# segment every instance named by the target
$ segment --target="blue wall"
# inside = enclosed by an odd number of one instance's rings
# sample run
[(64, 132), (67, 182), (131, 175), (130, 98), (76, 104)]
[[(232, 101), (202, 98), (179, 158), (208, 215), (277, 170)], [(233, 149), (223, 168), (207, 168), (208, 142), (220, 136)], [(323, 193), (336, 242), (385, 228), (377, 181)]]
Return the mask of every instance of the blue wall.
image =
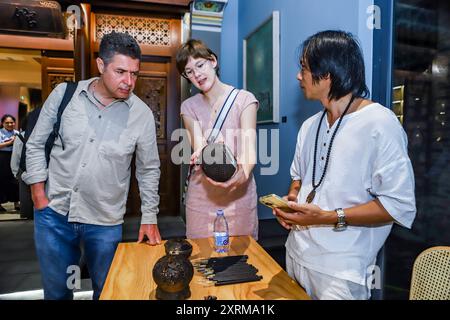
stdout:
[[(366, 12), (368, 6), (372, 4), (372, 0), (318, 0), (314, 1), (306, 0), (229, 0), (224, 16), (222, 31), (221, 56), (221, 77), (224, 82), (243, 88), (242, 75), (242, 59), (243, 39), (268, 18), (274, 10), (279, 10), (280, 16), (280, 117), (287, 116), (287, 123), (259, 125), (257, 129), (279, 129), (279, 169), (277, 174), (272, 176), (261, 176), (259, 164), (254, 171), (258, 192), (258, 196), (271, 193), (286, 195), (290, 181), (289, 171), (295, 148), (297, 133), (303, 121), (317, 112), (321, 109), (320, 103), (305, 100), (300, 90), (296, 75), (298, 71), (298, 57), (300, 44), (309, 36), (319, 31), (329, 29), (338, 29), (351, 32), (358, 37), (362, 46), (366, 64), (366, 79), (369, 89), (372, 84), (372, 30), (365, 25), (369, 16)], [(273, 218), (272, 211), (259, 204), (258, 211), (260, 219)]]
[(221, 58), (220, 63), (220, 78), (227, 83), (240, 88), (239, 83), (239, 71), (242, 67), (237, 61), (239, 50), (239, 44), (242, 40), (239, 37), (239, 18), (238, 14), (239, 10), (239, 4), (238, 0), (229, 0), (225, 10), (222, 24), (221, 43), (221, 50), (220, 54)]

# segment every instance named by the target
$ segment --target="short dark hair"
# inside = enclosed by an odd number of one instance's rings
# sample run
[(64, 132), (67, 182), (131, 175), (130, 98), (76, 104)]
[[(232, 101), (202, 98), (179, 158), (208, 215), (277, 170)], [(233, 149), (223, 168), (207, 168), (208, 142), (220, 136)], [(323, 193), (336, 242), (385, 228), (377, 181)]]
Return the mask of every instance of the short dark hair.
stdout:
[(99, 49), (99, 56), (107, 66), (112, 59), (115, 54), (120, 54), (136, 59), (141, 60), (141, 51), (139, 46), (135, 39), (130, 35), (126, 33), (120, 33), (113, 31), (102, 38)]
[(302, 45), (303, 50), (300, 58), (300, 62), (303, 60), (307, 65), (312, 74), (313, 84), (329, 75), (331, 80), (331, 85), (328, 97), (331, 100), (337, 100), (350, 93), (357, 97), (366, 97), (370, 94), (365, 82), (365, 69), (362, 51), (358, 42), (352, 34), (344, 31), (328, 30), (314, 34), (304, 41)]
[(178, 49), (176, 57), (176, 62), (177, 68), (180, 74), (183, 74), (185, 67), (188, 62), (190, 56), (195, 59), (201, 58), (213, 61), (213, 57), (217, 60), (217, 65), (215, 69), (218, 76), (219, 76), (219, 67), (218, 58), (216, 54), (210, 49), (200, 40), (195, 39), (191, 39), (186, 42)]

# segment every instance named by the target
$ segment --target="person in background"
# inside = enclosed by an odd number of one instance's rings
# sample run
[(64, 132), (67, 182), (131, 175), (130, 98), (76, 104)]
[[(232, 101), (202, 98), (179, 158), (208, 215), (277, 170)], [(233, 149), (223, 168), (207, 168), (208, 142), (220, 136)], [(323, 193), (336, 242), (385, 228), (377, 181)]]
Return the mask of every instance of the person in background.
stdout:
[(157, 223), (157, 217), (159, 201), (158, 189), (160, 173), (160, 166), (154, 117), (149, 107), (133, 93), (140, 69), (141, 51), (135, 39), (130, 34), (113, 32), (102, 37), (99, 49), (99, 56), (96, 61), (100, 76), (79, 82), (71, 100), (62, 114), (60, 132), (51, 152), (48, 169), (44, 150), (47, 139), (57, 118), (57, 111), (65, 92), (67, 84), (60, 84), (54, 89), (45, 102), (35, 127), (26, 145), (26, 169), (21, 178), (30, 185), (34, 204), (35, 243), (41, 269), (45, 299), (73, 299), (73, 286), (68, 286), (68, 277), (73, 275), (73, 267), (79, 265), (82, 247), (92, 283), (94, 300), (99, 298), (118, 244), (122, 239), (122, 229), (131, 174), (131, 162), (135, 153), (136, 174), (140, 192), (142, 217), (137, 242), (145, 241), (153, 246), (162, 242)]
[[(223, 209), (228, 223), (230, 236), (239, 235), (249, 235), (257, 239), (258, 233), (257, 200), (256, 186), (252, 171), (256, 161), (256, 115), (259, 103), (251, 92), (240, 90), (227, 116), (222, 129), (222, 133), (217, 140), (226, 144), (238, 161), (238, 170), (231, 179), (223, 183), (218, 183), (207, 177), (197, 165), (190, 176), (186, 197), (186, 238), (202, 238), (211, 237), (213, 233), (213, 225), (217, 209)], [(201, 92), (183, 101), (181, 108), (181, 115), (185, 127), (189, 133), (191, 147), (194, 151), (191, 157), (191, 165), (196, 163), (217, 117), (226, 99), (234, 88), (220, 81), (218, 74), (218, 63), (215, 53), (199, 40), (191, 39), (181, 46), (176, 57), (178, 71)], [(232, 139), (235, 135), (238, 139)]]
[(20, 217), (23, 219), (33, 219), (33, 206), (30, 187), (25, 183), (23, 181), (21, 177), (24, 170), (24, 165), (25, 159), (21, 159), (25, 156), (24, 143), (29, 136), (29, 132), (27, 132), (28, 127), (29, 119), (30, 118), (36, 117), (36, 121), (40, 110), (40, 108), (36, 108), (32, 111), (26, 115), (22, 121), (22, 129), (14, 141), (11, 159), (11, 169), (13, 174), (18, 181), (19, 185), (20, 213)]
[(14, 140), (12, 148), (12, 152), (10, 164), (11, 170), (14, 177), (18, 178), (20, 167), (20, 160), (22, 152), (23, 146), (23, 142), (25, 138), (25, 132), (23, 129), (26, 125), (27, 121), (25, 116), (25, 118), (22, 122), (22, 126), (23, 126), (15, 136), (15, 140)]
[(276, 209), (274, 213), (282, 226), (291, 230), (286, 245), (286, 264), (289, 275), (297, 280), (313, 299), (369, 299), (372, 282), (368, 283), (376, 262), (376, 256), (391, 231), (394, 222), (410, 229), (416, 214), (414, 188), (414, 174), (407, 150), (407, 137), (400, 123), (393, 112), (385, 107), (366, 98), (368, 91), (365, 81), (364, 61), (360, 47), (352, 35), (342, 31), (322, 31), (306, 39), (300, 59), (301, 71), (296, 75), (306, 99), (320, 101), (324, 109), (305, 121), (298, 132), (296, 149), (291, 168), (292, 181), (287, 197), (289, 205), (295, 212), (289, 213)]
[(15, 210), (20, 210), (19, 203), (19, 190), (18, 183), (11, 170), (11, 165), (10, 167), (13, 146), (16, 136), (19, 132), (14, 129), (16, 122), (15, 117), (9, 114), (4, 114), (1, 119), (0, 138), (0, 211), (7, 211), (1, 204), (8, 202), (14, 202)]

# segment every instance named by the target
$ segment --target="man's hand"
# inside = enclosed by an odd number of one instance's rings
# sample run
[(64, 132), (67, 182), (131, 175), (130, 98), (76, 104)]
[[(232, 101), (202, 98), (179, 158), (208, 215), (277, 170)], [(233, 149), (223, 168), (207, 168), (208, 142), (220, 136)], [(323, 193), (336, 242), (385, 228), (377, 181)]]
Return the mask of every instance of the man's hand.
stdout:
[(190, 160), (190, 165), (199, 165), (199, 160), (202, 150), (203, 149), (200, 149), (192, 153)]
[(291, 193), (289, 194), (288, 195), (283, 197), (284, 200), (288, 201), (292, 201), (296, 202), (297, 200), (297, 194)]
[(275, 215), (277, 219), (281, 219), (285, 224), (292, 225), (300, 225), (304, 226), (326, 224), (334, 224), (336, 219), (336, 215), (331, 211), (325, 211), (316, 205), (312, 204), (300, 204), (290, 201), (289, 200), (288, 204), (290, 208), (297, 212), (292, 213), (288, 213), (283, 211), (279, 209), (275, 209)]
[(287, 223), (284, 219), (277, 215), (276, 211), (275, 210), (274, 208), (273, 213), (277, 220), (280, 224), (283, 227), (288, 230), (290, 230), (294, 227), (292, 225)]
[[(273, 210), (273, 214), (281, 225), (285, 228), (285, 229), (290, 230), (293, 228), (292, 224), (289, 223), (284, 219), (278, 215), (277, 214), (274, 208)], [(286, 201), (295, 201), (297, 200), (297, 196), (293, 194), (288, 194), (290, 195), (283, 196), (282, 199)]]
[(148, 240), (147, 239), (146, 243), (152, 245), (156, 245), (161, 243), (161, 238), (157, 224), (141, 224), (139, 231), (139, 234), (137, 243), (141, 243), (144, 239), (144, 236), (147, 236)]
[(45, 183), (43, 182), (38, 182), (40, 183), (32, 184), (31, 187), (31, 194), (33, 203), (36, 210), (41, 210), (47, 207), (49, 202), (49, 201), (45, 193)]

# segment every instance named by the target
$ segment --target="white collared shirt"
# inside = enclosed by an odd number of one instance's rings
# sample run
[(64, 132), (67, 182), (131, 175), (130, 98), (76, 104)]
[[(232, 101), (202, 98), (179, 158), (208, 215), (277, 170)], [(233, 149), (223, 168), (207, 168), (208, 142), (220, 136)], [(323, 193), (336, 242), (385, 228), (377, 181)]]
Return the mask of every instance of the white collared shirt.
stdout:
[[(347, 208), (366, 203), (377, 198), (397, 223), (410, 229), (416, 213), (414, 189), (414, 176), (412, 166), (407, 151), (407, 137), (401, 125), (392, 111), (377, 103), (373, 103), (344, 117), (333, 143), (326, 174), (321, 184), (316, 190), (316, 194), (312, 203), (325, 210), (333, 210), (337, 208)], [(332, 225), (310, 226), (291, 231), (286, 244), (287, 250), (299, 264), (319, 272), (365, 285), (367, 274), (370, 273), (378, 252), (383, 245), (392, 227), (392, 223), (383, 225), (349, 226), (345, 231), (335, 232)], [(305, 203), (307, 196), (312, 189), (312, 178), (315, 140), (318, 126), (322, 115), (322, 111), (304, 122), (299, 131), (295, 154), (291, 167), (291, 176), (293, 180), (301, 180), (302, 184), (297, 200), (298, 203)], [(321, 124), (318, 142), (315, 184), (319, 181), (325, 165), (329, 143), (338, 121), (329, 127), (326, 115)]]
[[(3, 143), (11, 139), (13, 136), (18, 134), (20, 132), (16, 130), (9, 131), (4, 128), (0, 128), (0, 143)], [(0, 148), (0, 151), (7, 152), (11, 152), (13, 147), (14, 146), (10, 145), (2, 148)]]

